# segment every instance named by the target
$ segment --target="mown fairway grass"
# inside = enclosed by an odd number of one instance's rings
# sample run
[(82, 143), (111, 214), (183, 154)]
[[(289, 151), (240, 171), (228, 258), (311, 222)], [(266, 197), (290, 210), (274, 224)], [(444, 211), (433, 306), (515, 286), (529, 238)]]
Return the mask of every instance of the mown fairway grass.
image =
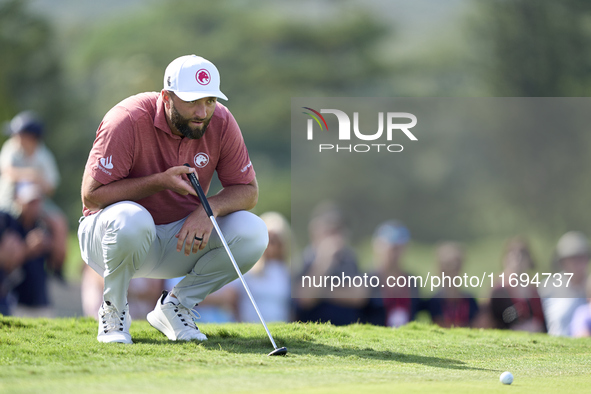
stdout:
[[(0, 316), (0, 393), (164, 393), (257, 392), (290, 393), (294, 392), (333, 393), (395, 392), (480, 393), (496, 392), (525, 393), (591, 392), (591, 339), (554, 338), (544, 335), (492, 330), (444, 329), (429, 325), (413, 323), (396, 330), (366, 325), (339, 327), (322, 324), (271, 324), (270, 328), (279, 346), (288, 346), (288, 357), (266, 357), (272, 348), (261, 325), (251, 324), (204, 324), (199, 328), (210, 337), (206, 343), (172, 343), (144, 321), (132, 322), (131, 331), (135, 345), (101, 344), (96, 341), (97, 323), (90, 318), (46, 319), (19, 319)], [(503, 386), (499, 381), (499, 375), (507, 369), (516, 377), (512, 386)]]

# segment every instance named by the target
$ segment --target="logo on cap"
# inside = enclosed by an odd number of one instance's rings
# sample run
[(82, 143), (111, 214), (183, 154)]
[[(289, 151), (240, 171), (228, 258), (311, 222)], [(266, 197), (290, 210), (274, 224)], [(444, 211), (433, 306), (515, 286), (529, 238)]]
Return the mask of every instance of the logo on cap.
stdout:
[(210, 74), (208, 70), (204, 69), (201, 69), (197, 71), (196, 76), (195, 76), (198, 83), (202, 85), (208, 85), (211, 80)]
[(199, 168), (202, 168), (206, 166), (209, 162), (209, 156), (205, 153), (201, 152), (196, 155), (195, 154), (194, 161), (195, 165)]

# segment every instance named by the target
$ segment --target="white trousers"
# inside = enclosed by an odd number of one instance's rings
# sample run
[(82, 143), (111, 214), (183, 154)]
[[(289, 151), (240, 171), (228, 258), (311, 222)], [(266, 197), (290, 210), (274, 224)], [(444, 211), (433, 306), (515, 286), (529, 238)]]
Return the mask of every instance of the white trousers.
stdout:
[[(168, 279), (179, 277), (185, 277), (171, 290), (183, 305), (190, 309), (202, 301), (205, 297), (238, 277), (230, 259), (215, 229), (213, 229), (208, 243), (205, 248), (197, 253), (185, 257), (184, 248), (179, 252), (175, 251), (178, 239), (174, 236), (179, 232), (186, 218), (169, 224), (155, 225), (152, 217), (146, 209), (137, 203), (129, 201), (123, 201), (110, 205), (99, 212), (83, 219), (79, 226), (78, 235), (82, 257), (87, 264), (104, 278), (104, 300), (109, 301), (121, 312), (127, 303), (127, 295), (130, 279), (138, 277)], [(248, 272), (261, 256), (268, 245), (268, 235), (266, 225), (259, 217), (246, 211), (237, 211), (226, 216), (215, 218), (242, 273)]]

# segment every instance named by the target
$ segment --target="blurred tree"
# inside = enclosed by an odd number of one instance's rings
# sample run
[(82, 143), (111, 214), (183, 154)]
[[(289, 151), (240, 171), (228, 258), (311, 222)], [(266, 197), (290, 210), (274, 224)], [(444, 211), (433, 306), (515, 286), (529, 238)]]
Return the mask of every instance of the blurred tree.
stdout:
[[(591, 3), (583, 0), (539, 0), (534, 2), (526, 0), (478, 1), (479, 16), (471, 22), (475, 39), (473, 48), (477, 58), (476, 66), (491, 95), (521, 97), (589, 96), (591, 86)], [(591, 137), (579, 120), (566, 116), (557, 123), (554, 112), (569, 114), (569, 107), (576, 102), (561, 101), (555, 108), (549, 102), (544, 113), (536, 112), (533, 106), (530, 112), (531, 124), (516, 130), (510, 127), (499, 130), (483, 141), (488, 148), (490, 178), (496, 182), (500, 198), (506, 200), (508, 208), (521, 213), (533, 228), (543, 228), (554, 236), (573, 227), (591, 231), (591, 215), (586, 207), (591, 196), (586, 170), (591, 164), (588, 153), (591, 147)], [(554, 128), (546, 127), (549, 122), (554, 122)]]
[(0, 120), (9, 120), (17, 113), (23, 110), (31, 109), (37, 111), (51, 124), (53, 120), (53, 114), (59, 113), (59, 100), (54, 100), (61, 91), (60, 57), (53, 43), (53, 29), (45, 19), (28, 11), (28, 1), (16, 0), (7, 0), (0, 2), (0, 51), (2, 59), (0, 63)]
[(584, 0), (565, 0), (561, 1), (541, 0), (534, 2), (526, 0), (488, 0), (479, 2), (483, 23), (478, 26), (481, 52), (487, 52), (486, 61), (481, 64), (483, 71), (482, 75), (495, 95), (525, 97), (586, 96), (591, 88), (591, 55), (588, 50), (591, 33), (591, 3)]
[[(63, 81), (61, 54), (57, 45), (54, 27), (45, 18), (30, 11), (28, 0), (6, 0), (0, 2), (0, 52), (2, 57), (0, 63), (0, 120), (6, 122), (6, 127), (13, 116), (24, 110), (32, 110), (39, 114), (45, 126), (44, 142), (56, 156), (62, 180), (53, 199), (59, 205), (68, 213), (71, 213), (71, 199), (66, 197), (72, 190), (72, 181), (69, 177), (68, 159), (72, 152), (67, 149), (68, 141), (60, 129), (67, 118), (66, 101), (67, 93)], [(9, 136), (0, 133), (0, 144)]]

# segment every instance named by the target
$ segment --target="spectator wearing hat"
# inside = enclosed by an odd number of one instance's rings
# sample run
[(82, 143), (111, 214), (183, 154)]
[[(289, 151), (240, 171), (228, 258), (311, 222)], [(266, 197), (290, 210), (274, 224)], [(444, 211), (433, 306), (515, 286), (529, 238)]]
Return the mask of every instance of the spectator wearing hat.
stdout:
[[(431, 315), (432, 321), (442, 327), (467, 327), (471, 326), (479, 311), (478, 305), (473, 295), (444, 281), (442, 285), (442, 289), (436, 293), (434, 297), (427, 301), (428, 309)], [(437, 268), (442, 275), (453, 278), (457, 276), (461, 276), (464, 259), (464, 251), (460, 244), (453, 242), (443, 242), (437, 246), (436, 251)]]
[(396, 286), (387, 285), (379, 288), (385, 315), (385, 326), (399, 327), (415, 319), (417, 313), (421, 307), (417, 285), (409, 279), (410, 275), (402, 267), (402, 259), (407, 245), (410, 240), (410, 232), (401, 222), (394, 220), (389, 220), (378, 226), (373, 237), (373, 242), (374, 263), (377, 269), (374, 274), (380, 278), (380, 283), (387, 284), (388, 279), (392, 284), (392, 278), (396, 279)]
[(554, 263), (561, 276), (560, 282), (553, 276), (550, 280), (547, 287), (541, 293), (543, 298), (542, 303), (547, 324), (549, 334), (559, 336), (567, 336), (571, 335), (569, 327), (576, 309), (580, 306), (586, 304), (585, 284), (587, 279), (587, 274), (591, 251), (588, 238), (582, 232), (572, 231), (563, 235), (559, 240), (556, 247)]
[(44, 125), (33, 112), (25, 111), (14, 117), (7, 128), (11, 136), (3, 145), (0, 151), (0, 209), (9, 212), (15, 216), (20, 215), (20, 205), (15, 202), (17, 184), (25, 182), (36, 184), (42, 194), (42, 213), (52, 235), (53, 242), (51, 251), (48, 257), (48, 267), (57, 273), (61, 273), (61, 268), (65, 259), (68, 229), (66, 217), (62, 212), (48, 197), (53, 194), (59, 182), (59, 174), (55, 159), (53, 155), (43, 142)]

